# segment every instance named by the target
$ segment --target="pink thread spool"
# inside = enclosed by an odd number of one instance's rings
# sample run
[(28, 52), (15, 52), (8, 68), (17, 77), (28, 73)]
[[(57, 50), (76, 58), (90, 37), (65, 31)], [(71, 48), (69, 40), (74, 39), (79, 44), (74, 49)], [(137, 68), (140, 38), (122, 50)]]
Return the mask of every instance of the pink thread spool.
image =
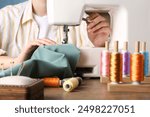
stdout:
[(110, 72), (109, 67), (110, 69), (110, 56), (109, 47), (109, 43), (107, 42), (105, 42), (105, 46), (106, 50), (103, 50), (101, 53), (101, 57), (100, 70), (100, 75), (103, 77), (109, 77)]

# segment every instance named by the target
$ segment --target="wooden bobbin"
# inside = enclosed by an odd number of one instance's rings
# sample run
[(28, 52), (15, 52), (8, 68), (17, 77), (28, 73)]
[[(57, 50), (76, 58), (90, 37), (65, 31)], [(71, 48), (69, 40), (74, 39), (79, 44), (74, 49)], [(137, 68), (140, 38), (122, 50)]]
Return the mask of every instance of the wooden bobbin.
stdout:
[(114, 52), (118, 53), (118, 47), (119, 43), (120, 42), (116, 41), (114, 43)]
[(107, 40), (105, 43), (105, 48), (108, 52), (109, 50), (109, 42)]
[(123, 50), (126, 51), (128, 51), (128, 42), (126, 42), (128, 41), (124, 42)]
[(141, 51), (144, 52), (146, 51), (146, 42), (142, 42), (141, 45)]
[(137, 41), (135, 44), (135, 53), (139, 53), (140, 51), (140, 41)]

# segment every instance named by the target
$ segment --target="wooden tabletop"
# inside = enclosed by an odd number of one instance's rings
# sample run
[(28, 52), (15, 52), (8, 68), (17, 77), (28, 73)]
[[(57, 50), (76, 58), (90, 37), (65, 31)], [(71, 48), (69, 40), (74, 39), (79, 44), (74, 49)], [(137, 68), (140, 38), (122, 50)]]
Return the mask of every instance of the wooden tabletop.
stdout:
[(100, 79), (84, 79), (82, 85), (72, 92), (68, 92), (70, 93), (64, 91), (63, 88), (45, 88), (44, 92), (44, 96), (46, 100), (149, 100), (150, 98), (150, 93), (136, 93), (128, 92), (124, 93), (120, 92), (108, 92), (107, 89), (107, 84), (101, 84), (99, 80)]

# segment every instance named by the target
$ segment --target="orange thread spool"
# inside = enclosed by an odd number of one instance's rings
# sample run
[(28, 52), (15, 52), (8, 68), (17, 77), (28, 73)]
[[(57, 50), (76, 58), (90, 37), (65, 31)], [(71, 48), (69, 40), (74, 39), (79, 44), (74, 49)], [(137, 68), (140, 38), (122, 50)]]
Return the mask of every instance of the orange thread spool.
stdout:
[(130, 70), (131, 74), (130, 77), (131, 81), (135, 82), (136, 81), (140, 82), (144, 80), (144, 56), (141, 54), (132, 54), (131, 57), (131, 61), (130, 59), (131, 64), (130, 69), (131, 67), (131, 72)]
[(44, 78), (44, 85), (50, 87), (58, 87), (62, 84), (59, 82), (61, 82), (59, 78), (55, 77), (57, 78)]
[(122, 56), (118, 51), (118, 41), (116, 41), (115, 44), (115, 49), (114, 47), (115, 51), (111, 54), (110, 67), (110, 81), (113, 83), (120, 83), (118, 82), (122, 81)]
[(131, 75), (130, 73), (130, 78), (133, 83), (138, 84), (142, 81), (144, 80), (144, 58), (143, 54), (139, 53), (140, 42), (136, 42), (135, 53), (133, 54), (131, 54), (130, 63), (130, 71)]
[(110, 81), (113, 82), (120, 83), (118, 82), (122, 81), (122, 55), (119, 53), (113, 53), (111, 54), (110, 69)]

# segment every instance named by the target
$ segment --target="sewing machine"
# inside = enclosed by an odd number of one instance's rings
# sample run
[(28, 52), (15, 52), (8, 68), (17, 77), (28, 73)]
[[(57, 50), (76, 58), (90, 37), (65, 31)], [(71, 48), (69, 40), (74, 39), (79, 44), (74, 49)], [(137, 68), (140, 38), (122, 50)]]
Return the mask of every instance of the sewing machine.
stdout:
[[(48, 0), (47, 3), (47, 9), (49, 21), (49, 24), (54, 25), (76, 26), (80, 24), (82, 20), (84, 12), (100, 12), (98, 13), (104, 12), (108, 13), (110, 16), (110, 22), (112, 30), (111, 40), (124, 40), (119, 42), (120, 44), (120, 48), (122, 48), (123, 42), (124, 41), (128, 40), (129, 42), (129, 50), (133, 52), (133, 46), (134, 42), (138, 40), (143, 41), (147, 41), (147, 45), (150, 45), (150, 42), (148, 41), (150, 37), (150, 6), (149, 8), (150, 1), (148, 0), (95, 0)], [(77, 66), (79, 68), (83, 68), (87, 71), (82, 70), (80, 71), (83, 71), (83, 76), (88, 77), (99, 77), (99, 68), (100, 54), (101, 48), (87, 48), (85, 49), (81, 49), (81, 56), (79, 62)], [(146, 49), (150, 50), (150, 46)], [(66, 29), (66, 35), (67, 33), (68, 29), (67, 31)], [(113, 46), (111, 42), (111, 47)]]

